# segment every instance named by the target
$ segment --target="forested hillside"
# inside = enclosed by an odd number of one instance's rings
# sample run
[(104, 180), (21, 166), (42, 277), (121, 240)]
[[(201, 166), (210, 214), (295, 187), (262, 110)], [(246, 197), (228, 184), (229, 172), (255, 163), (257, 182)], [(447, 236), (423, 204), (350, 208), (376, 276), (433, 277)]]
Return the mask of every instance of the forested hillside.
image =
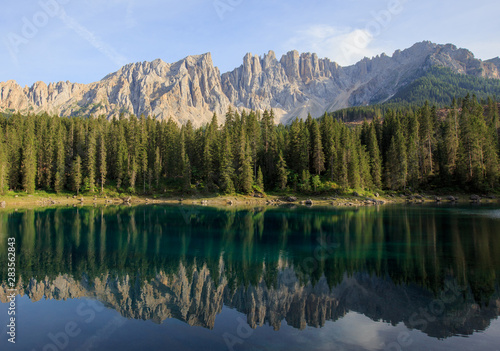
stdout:
[(489, 96), (500, 96), (500, 79), (490, 79), (468, 75), (455, 73), (451, 69), (446, 67), (432, 66), (419, 78), (397, 92), (388, 102), (388, 104), (423, 104), (426, 100), (431, 104), (435, 104), (439, 106), (449, 106), (455, 97), (464, 97), (470, 92), (474, 92), (478, 99), (485, 99)]
[(473, 97), (466, 96), (461, 106), (454, 106), (444, 118), (438, 118), (437, 110), (426, 103), (418, 109), (380, 111), (373, 121), (352, 127), (328, 115), (320, 119), (295, 120), (291, 125), (275, 125), (273, 112), (226, 113), (224, 125), (215, 114), (211, 123), (201, 128), (194, 128), (190, 122), (181, 127), (172, 121), (160, 121), (145, 117), (108, 120), (104, 118), (62, 118), (45, 114), (22, 116), (18, 114), (0, 117), (0, 188), (2, 193), (9, 189), (33, 193), (37, 188), (59, 193), (64, 191), (97, 193), (104, 191), (145, 194), (160, 193), (170, 190), (189, 192), (193, 190), (226, 193), (271, 190), (285, 190), (309, 193), (343, 189), (392, 189), (446, 187), (483, 191), (498, 189), (500, 178), (499, 149), (499, 117), (497, 105), (490, 98), (486, 109)]

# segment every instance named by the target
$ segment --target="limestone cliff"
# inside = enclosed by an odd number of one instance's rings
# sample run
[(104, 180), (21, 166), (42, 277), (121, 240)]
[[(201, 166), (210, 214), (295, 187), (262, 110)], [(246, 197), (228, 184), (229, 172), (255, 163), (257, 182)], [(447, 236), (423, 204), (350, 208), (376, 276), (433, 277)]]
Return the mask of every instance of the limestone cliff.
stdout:
[(440, 45), (423, 41), (403, 51), (396, 51), (391, 58), (384, 54), (370, 59), (366, 58), (352, 66), (342, 67), (326, 58), (318, 58), (317, 54), (288, 52), (278, 60), (273, 50), (262, 57), (246, 54), (240, 67), (221, 75), (218, 68), (214, 66), (210, 54), (191, 56), (170, 65), (159, 59), (149, 62), (129, 64), (99, 81), (88, 85), (65, 82), (46, 84), (38, 81), (31, 87), (22, 88), (13, 80), (0, 83), (0, 112), (45, 112), (59, 114), (63, 116), (86, 115), (104, 115), (111, 117), (122, 113), (126, 115), (150, 115), (163, 119), (171, 118), (181, 124), (191, 120), (196, 127), (208, 123), (213, 113), (224, 115), (230, 105), (239, 109), (274, 110), (277, 120), (286, 123), (296, 117), (305, 118), (309, 112), (316, 117), (324, 113), (351, 106), (357, 106), (383, 102), (390, 98), (400, 89), (417, 78), (431, 66), (441, 66), (451, 68), (455, 73), (499, 79), (499, 60), (480, 61), (467, 49), (459, 49), (452, 44)]

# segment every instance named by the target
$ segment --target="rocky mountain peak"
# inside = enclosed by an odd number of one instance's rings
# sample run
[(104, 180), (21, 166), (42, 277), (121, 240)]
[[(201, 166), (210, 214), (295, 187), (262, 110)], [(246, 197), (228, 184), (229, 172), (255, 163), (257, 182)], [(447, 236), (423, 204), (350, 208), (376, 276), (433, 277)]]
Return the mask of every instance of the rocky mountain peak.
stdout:
[(175, 63), (167, 63), (160, 59), (128, 64), (97, 82), (85, 85), (67, 82), (49, 83), (37, 82), (31, 87), (22, 88), (14, 81), (0, 82), (0, 111), (43, 112), (56, 113), (62, 116), (85, 115), (104, 115), (111, 117), (119, 114), (132, 115), (148, 114), (163, 119), (172, 118), (181, 124), (191, 120), (196, 127), (209, 122), (213, 113), (224, 115), (230, 105), (237, 109), (274, 110), (277, 119), (286, 122), (296, 117), (304, 118), (310, 113), (314, 116), (346, 107), (384, 102), (391, 97), (400, 89), (414, 80), (427, 68), (436, 65), (450, 68), (457, 73), (489, 78), (500, 78), (500, 58), (484, 61), (475, 58), (471, 51), (458, 48), (452, 44), (440, 45), (424, 40), (405, 50), (396, 50), (392, 56), (382, 54), (371, 59), (365, 58), (352, 66), (342, 67), (327, 58), (320, 58), (314, 53), (300, 53), (295, 50), (285, 53), (278, 62), (275, 52), (271, 51), (261, 57), (249, 53), (244, 56), (242, 64), (232, 71), (223, 74), (213, 65), (211, 53), (189, 56)]

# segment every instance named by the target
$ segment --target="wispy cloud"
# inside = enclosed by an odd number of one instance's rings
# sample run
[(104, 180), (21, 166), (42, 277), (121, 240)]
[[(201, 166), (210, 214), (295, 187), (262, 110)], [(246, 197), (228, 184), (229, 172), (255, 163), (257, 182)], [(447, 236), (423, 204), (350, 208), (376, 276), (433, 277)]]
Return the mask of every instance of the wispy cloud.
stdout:
[(376, 47), (373, 42), (375, 37), (366, 29), (347, 28), (343, 28), (327, 25), (313, 25), (297, 31), (286, 43), (287, 49), (296, 49), (303, 52), (315, 52), (321, 57), (327, 57), (336, 62), (342, 65), (347, 65), (352, 64), (365, 57), (371, 57), (384, 51), (380, 47)]
[(71, 17), (62, 9), (60, 16), (61, 20), (70, 28), (75, 31), (78, 35), (90, 43), (94, 47), (101, 52), (119, 67), (123, 66), (129, 62), (127, 58), (121, 55), (114, 50), (111, 46), (104, 42), (92, 32), (78, 22), (78, 21)]

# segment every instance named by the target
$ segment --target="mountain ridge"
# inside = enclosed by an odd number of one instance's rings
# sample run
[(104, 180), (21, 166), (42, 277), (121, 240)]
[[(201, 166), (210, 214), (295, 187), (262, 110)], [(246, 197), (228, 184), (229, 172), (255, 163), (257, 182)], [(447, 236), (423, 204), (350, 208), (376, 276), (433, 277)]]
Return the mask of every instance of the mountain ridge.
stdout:
[(473, 53), (466, 49), (460, 49), (451, 44), (442, 45), (424, 41), (404, 50), (396, 50), (392, 56), (381, 54), (370, 59), (365, 58), (355, 64), (343, 67), (328, 58), (320, 58), (314, 53), (300, 53), (294, 50), (282, 55), (279, 61), (272, 50), (262, 56), (246, 54), (241, 65), (233, 70), (222, 74), (214, 64), (210, 53), (188, 56), (174, 63), (167, 63), (159, 59), (128, 64), (98, 81), (88, 84), (72, 83), (68, 81), (52, 83), (36, 82), (30, 87), (22, 87), (13, 80), (0, 83), (0, 112), (45, 112), (64, 116), (87, 115), (105, 115), (109, 118), (120, 114), (131, 115), (151, 115), (161, 119), (171, 118), (181, 124), (191, 121), (196, 127), (209, 122), (213, 114), (224, 115), (230, 106), (238, 110), (273, 110), (278, 121), (287, 123), (296, 117), (305, 118), (309, 112), (314, 116), (352, 106), (363, 106), (387, 101), (402, 88), (419, 78), (423, 72), (433, 66), (448, 67), (455, 73), (486, 78), (500, 79), (500, 58), (484, 61), (475, 58)]

